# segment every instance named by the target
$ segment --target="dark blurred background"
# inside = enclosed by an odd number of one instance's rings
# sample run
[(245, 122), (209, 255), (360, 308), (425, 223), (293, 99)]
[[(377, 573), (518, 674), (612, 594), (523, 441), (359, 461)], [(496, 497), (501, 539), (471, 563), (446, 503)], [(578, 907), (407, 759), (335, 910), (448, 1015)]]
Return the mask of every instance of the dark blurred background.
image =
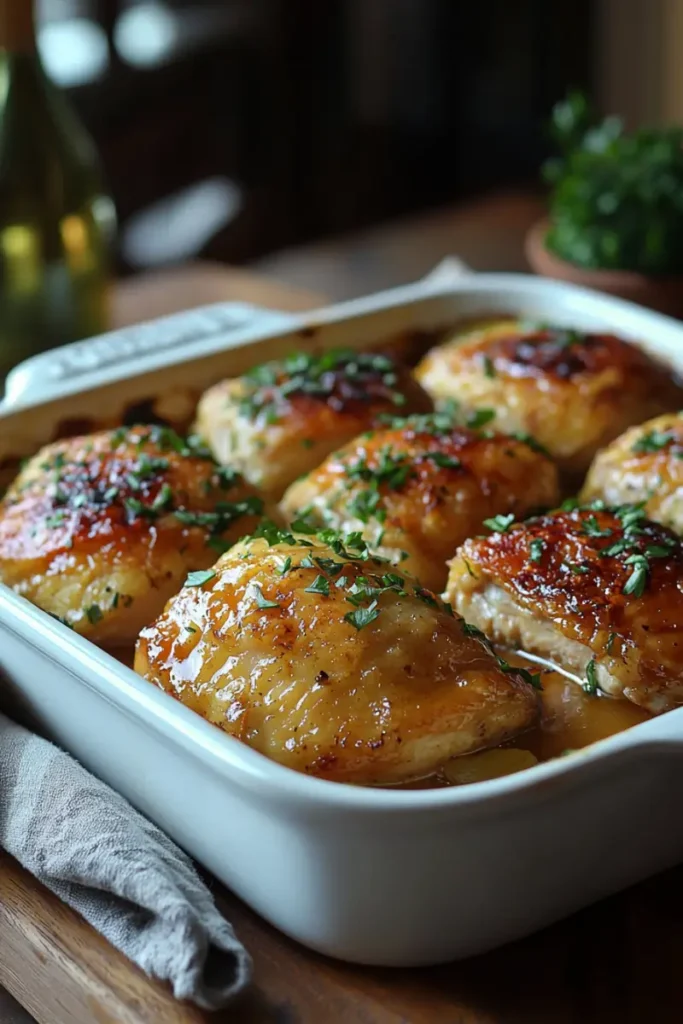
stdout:
[(68, 93), (98, 145), (121, 220), (119, 271), (126, 273), (200, 256), (233, 263), (251, 260), (277, 250), (431, 208), (499, 186), (535, 184), (547, 144), (543, 128), (551, 106), (570, 85), (593, 91), (595, 4), (585, 0), (242, 0), (39, 0), (40, 48), (49, 73)]

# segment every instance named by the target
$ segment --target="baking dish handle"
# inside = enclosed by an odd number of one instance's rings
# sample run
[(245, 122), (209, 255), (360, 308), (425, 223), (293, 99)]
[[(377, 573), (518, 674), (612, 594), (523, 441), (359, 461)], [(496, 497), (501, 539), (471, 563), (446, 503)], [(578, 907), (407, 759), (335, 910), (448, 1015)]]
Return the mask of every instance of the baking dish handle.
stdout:
[[(160, 356), (169, 351), (191, 347), (191, 356), (197, 357), (230, 345), (231, 335), (239, 335), (242, 341), (255, 340), (270, 333), (287, 331), (302, 323), (302, 316), (238, 302), (225, 302), (201, 307), (114, 331), (86, 340), (66, 345), (28, 359), (11, 370), (5, 382), (5, 396), (0, 409), (47, 401), (66, 390), (75, 382), (80, 390), (91, 389), (108, 380), (126, 375), (128, 366), (138, 372), (155, 369)], [(440, 262), (430, 273), (413, 285), (398, 289), (404, 302), (412, 292), (417, 298), (447, 289), (472, 272), (462, 261), (454, 257), (448, 257)], [(392, 295), (391, 291), (373, 297), (378, 301), (384, 296)]]
[(115, 369), (118, 376), (127, 364), (147, 364), (159, 354), (178, 348), (191, 348), (193, 357), (214, 348), (233, 333), (247, 334), (251, 338), (274, 331), (286, 331), (296, 322), (295, 315), (238, 302), (228, 302), (205, 306), (114, 331), (89, 339), (69, 344), (29, 358), (11, 370), (5, 382), (4, 408), (48, 400), (68, 382), (78, 381), (79, 390), (94, 387)]

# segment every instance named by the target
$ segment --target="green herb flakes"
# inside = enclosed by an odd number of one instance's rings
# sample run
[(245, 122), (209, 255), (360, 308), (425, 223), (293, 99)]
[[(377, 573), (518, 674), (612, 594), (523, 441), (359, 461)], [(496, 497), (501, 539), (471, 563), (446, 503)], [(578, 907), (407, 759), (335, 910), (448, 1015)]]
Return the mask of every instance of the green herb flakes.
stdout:
[(529, 561), (536, 563), (541, 563), (543, 553), (545, 546), (544, 541), (540, 538), (536, 538), (531, 541), (529, 547)]
[(368, 608), (358, 608), (351, 612), (345, 613), (344, 619), (359, 631), (377, 619), (379, 615), (379, 611), (374, 601)]
[(503, 533), (507, 531), (514, 521), (515, 517), (514, 513), (510, 513), (506, 515), (499, 514), (483, 521), (483, 525), (487, 527), (490, 531)]
[(324, 575), (319, 574), (311, 585), (305, 588), (304, 592), (307, 593), (317, 594), (328, 597), (329, 595), (329, 580)]
[(185, 580), (184, 587), (200, 587), (214, 579), (217, 575), (216, 571), (212, 569), (192, 571), (190, 572)]
[(486, 378), (492, 379), (496, 377), (496, 372), (494, 364), (492, 360), (488, 355), (483, 355), (483, 362), (484, 374)]
[(280, 606), (278, 601), (272, 601), (267, 599), (263, 594), (260, 585), (256, 583), (252, 583), (251, 588), (258, 608), (263, 610), (268, 609), (279, 608)]
[(586, 667), (586, 679), (583, 685), (584, 690), (587, 694), (594, 695), (598, 694), (599, 686), (597, 676), (597, 666), (596, 659), (592, 658), (588, 663)]
[(98, 604), (94, 604), (84, 609), (87, 619), (91, 625), (95, 625), (102, 621), (104, 615), (99, 605)]

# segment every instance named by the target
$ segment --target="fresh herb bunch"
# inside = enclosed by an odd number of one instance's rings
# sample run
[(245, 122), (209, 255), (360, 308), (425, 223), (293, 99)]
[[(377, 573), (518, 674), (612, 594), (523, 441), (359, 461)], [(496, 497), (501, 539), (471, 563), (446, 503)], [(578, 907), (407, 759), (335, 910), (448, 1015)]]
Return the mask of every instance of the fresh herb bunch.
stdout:
[(583, 268), (637, 271), (652, 276), (683, 274), (683, 128), (643, 129), (627, 134), (619, 117), (608, 117), (597, 123), (585, 97), (575, 92), (554, 107), (552, 118), (552, 133), (561, 154), (544, 165), (544, 177), (553, 185), (550, 206), (551, 227), (546, 238), (546, 247), (561, 258)]

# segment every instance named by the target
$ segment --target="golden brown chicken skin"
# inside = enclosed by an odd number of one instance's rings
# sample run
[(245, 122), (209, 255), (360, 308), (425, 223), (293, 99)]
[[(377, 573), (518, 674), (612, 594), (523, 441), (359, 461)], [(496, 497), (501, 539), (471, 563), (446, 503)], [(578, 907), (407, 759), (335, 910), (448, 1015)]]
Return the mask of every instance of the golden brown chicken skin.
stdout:
[(219, 462), (235, 467), (271, 498), (278, 499), (293, 480), (314, 468), (332, 451), (374, 425), (380, 415), (431, 411), (433, 403), (408, 371), (387, 355), (336, 351), (319, 356), (298, 353), (279, 363), (270, 363), (257, 367), (241, 378), (224, 381), (206, 392), (199, 403), (196, 429), (210, 446)]
[(678, 537), (665, 528), (646, 519), (638, 506), (625, 506), (615, 511), (587, 508), (555, 512), (467, 542), (459, 550), (451, 566), (446, 595), (460, 614), (485, 633), (491, 641), (544, 657), (584, 681), (588, 689), (628, 699), (654, 713), (669, 710), (683, 701), (683, 548)]
[(510, 322), (493, 326), (437, 347), (424, 358), (417, 371), (418, 379), (436, 400), (454, 399), (469, 411), (489, 407), (496, 411), (495, 428), (510, 433), (520, 431), (532, 434), (557, 461), (567, 485), (578, 485), (596, 452), (633, 424), (683, 405), (683, 394), (668, 372), (638, 348), (611, 334), (588, 333), (552, 327), (530, 327)]
[(370, 548), (419, 578), (427, 587), (438, 592), (444, 589), (448, 572), (446, 562), (466, 538), (482, 531), (485, 518), (510, 513), (515, 517), (556, 506), (559, 499), (556, 467), (549, 458), (536, 449), (535, 442), (454, 425), (448, 417), (441, 414), (409, 417), (401, 425), (363, 435), (329, 457), (320, 467), (288, 488), (280, 508), (289, 521), (302, 515), (319, 528), (327, 526), (347, 532), (359, 531)]
[(154, 624), (143, 630), (137, 647), (135, 670), (221, 729), (283, 765), (324, 779), (361, 784), (387, 784), (429, 775), (450, 756), (496, 744), (531, 725), (538, 713), (537, 693), (516, 668), (504, 671), (485, 645), (471, 636), (447, 607), (409, 576), (388, 572), (392, 567), (376, 559), (363, 560), (340, 546), (280, 534), (241, 543), (221, 558), (212, 571), (193, 577)]
[(581, 497), (584, 502), (602, 498), (607, 504), (642, 503), (648, 517), (669, 527), (679, 534), (683, 534), (683, 418), (677, 412), (656, 418), (629, 430), (596, 456), (585, 483)]
[(255, 528), (264, 503), (238, 475), (217, 465), (207, 449), (164, 428), (142, 427), (112, 431), (61, 441), (46, 447), (28, 463), (0, 504), (0, 580), (37, 605), (95, 641), (106, 645), (133, 644), (141, 628), (159, 615), (169, 597), (180, 587), (188, 571), (210, 566), (224, 548)]

